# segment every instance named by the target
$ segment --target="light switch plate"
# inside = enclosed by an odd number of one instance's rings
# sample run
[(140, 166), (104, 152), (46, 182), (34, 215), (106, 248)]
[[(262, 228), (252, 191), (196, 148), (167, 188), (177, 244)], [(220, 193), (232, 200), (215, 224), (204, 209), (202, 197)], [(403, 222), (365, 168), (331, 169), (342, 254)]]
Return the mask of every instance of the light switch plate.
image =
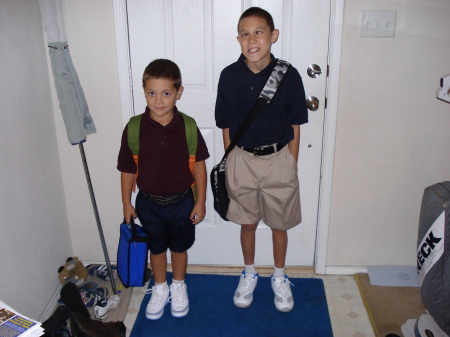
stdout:
[(359, 33), (359, 37), (376, 38), (391, 38), (395, 37), (396, 17), (396, 11), (389, 11), (367, 10), (361, 10), (360, 12)]

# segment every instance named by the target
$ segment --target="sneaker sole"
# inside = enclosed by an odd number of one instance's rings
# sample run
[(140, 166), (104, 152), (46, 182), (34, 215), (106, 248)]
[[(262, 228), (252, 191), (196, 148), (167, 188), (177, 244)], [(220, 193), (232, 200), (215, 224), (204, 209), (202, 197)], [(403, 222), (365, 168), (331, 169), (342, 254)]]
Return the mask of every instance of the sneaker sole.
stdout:
[(156, 320), (160, 319), (163, 315), (164, 313), (164, 309), (168, 302), (164, 305), (164, 306), (159, 312), (152, 314), (151, 314), (146, 311), (146, 318), (150, 320)]
[(101, 316), (96, 316), (98, 315), (94, 313), (94, 314), (96, 318), (101, 320), (106, 319), (109, 315), (110, 312), (114, 310), (119, 306), (119, 302), (116, 304), (107, 311), (106, 313)]
[(292, 307), (285, 307), (279, 308), (275, 305), (276, 310), (280, 312), (289, 312), (293, 309), (293, 305)]
[(189, 305), (182, 311), (175, 311), (171, 310), (171, 313), (173, 317), (180, 318), (184, 317), (188, 314), (189, 310)]
[(233, 298), (235, 306), (239, 308), (245, 308), (249, 307), (252, 303), (252, 301), (251, 301), (248, 303), (239, 302)]

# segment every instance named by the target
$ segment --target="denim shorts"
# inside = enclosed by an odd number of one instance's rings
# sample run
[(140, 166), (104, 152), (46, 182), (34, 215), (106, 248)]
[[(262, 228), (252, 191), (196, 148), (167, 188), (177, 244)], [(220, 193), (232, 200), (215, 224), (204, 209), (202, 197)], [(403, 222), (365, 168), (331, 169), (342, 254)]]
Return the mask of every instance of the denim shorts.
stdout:
[(181, 253), (189, 249), (193, 244), (195, 240), (195, 226), (190, 218), (191, 213), (194, 205), (194, 200), (191, 188), (184, 194), (184, 198), (172, 204), (162, 205), (158, 204), (144, 196), (142, 192), (139, 192), (136, 199), (136, 212), (144, 230), (150, 238), (149, 243), (149, 249), (154, 255), (166, 252), (168, 248), (172, 251), (177, 253)]

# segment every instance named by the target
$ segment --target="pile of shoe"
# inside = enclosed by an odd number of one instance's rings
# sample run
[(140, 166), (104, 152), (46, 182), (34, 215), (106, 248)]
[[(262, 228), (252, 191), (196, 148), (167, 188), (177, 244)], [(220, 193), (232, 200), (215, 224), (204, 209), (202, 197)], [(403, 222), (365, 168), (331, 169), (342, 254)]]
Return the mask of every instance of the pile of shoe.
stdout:
[[(94, 336), (125, 337), (125, 331), (126, 329), (123, 322), (110, 322), (106, 323), (101, 321), (92, 319), (88, 310), (82, 298), (79, 288), (73, 283), (67, 283), (61, 290), (61, 300), (70, 312), (70, 328), (73, 336), (85, 336), (89, 337)], [(118, 295), (114, 295), (101, 299), (94, 307), (94, 311), (96, 319), (105, 319), (111, 311), (118, 307), (120, 299)]]
[[(118, 307), (120, 303), (120, 297), (117, 295), (113, 295), (108, 297), (107, 293), (96, 300), (93, 306), (94, 308), (94, 314), (97, 319), (105, 320), (108, 317), (110, 312)], [(89, 266), (87, 267), (89, 275), (97, 277), (104, 281), (110, 281), (111, 277), (110, 271), (106, 265), (100, 265), (96, 266)], [(111, 266), (112, 277), (115, 279), (118, 277), (117, 268), (113, 266)]]
[[(63, 272), (59, 269), (59, 276), (62, 281), (61, 282), (64, 286), (61, 293), (68, 293), (72, 295), (66, 297), (66, 303), (62, 297), (58, 302), (60, 304), (66, 304), (67, 301), (72, 302), (76, 302), (80, 299), (85, 308), (93, 308), (93, 312), (96, 319), (104, 320), (108, 317), (110, 312), (118, 307), (120, 303), (120, 297), (117, 295), (108, 296), (108, 288), (100, 286), (95, 282), (90, 282), (84, 283), (87, 275), (93, 276), (105, 281), (110, 281), (112, 272), (112, 278), (117, 278), (117, 268), (112, 266), (111, 267), (111, 273), (106, 265), (90, 265), (83, 269), (83, 279), (76, 278), (77, 282), (71, 282), (72, 277), (75, 280), (75, 276), (71, 274), (67, 274), (65, 278), (61, 276), (64, 272), (66, 270), (73, 272), (74, 268), (79, 262), (77, 258), (69, 258)], [(66, 287), (70, 283), (76, 287), (70, 286)], [(82, 270), (79, 266), (78, 271)], [(65, 289), (71, 289), (67, 292), (68, 290), (63, 291)], [(74, 292), (76, 288), (77, 293)]]

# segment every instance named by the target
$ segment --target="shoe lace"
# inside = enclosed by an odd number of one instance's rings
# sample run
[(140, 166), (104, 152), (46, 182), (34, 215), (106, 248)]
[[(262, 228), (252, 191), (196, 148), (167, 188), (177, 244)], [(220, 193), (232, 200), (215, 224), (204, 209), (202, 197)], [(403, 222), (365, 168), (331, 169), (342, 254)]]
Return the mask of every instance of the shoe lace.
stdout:
[(174, 303), (184, 303), (185, 301), (185, 291), (184, 286), (180, 286), (176, 287), (173, 287), (175, 288), (171, 291), (171, 295), (169, 299), (169, 302)]
[(291, 293), (289, 285), (295, 286), (290, 282), (288, 278), (283, 278), (285, 279), (280, 282), (275, 282), (275, 286), (277, 294), (278, 295), (282, 297), (287, 297)]
[(148, 294), (152, 293), (151, 299), (150, 300), (150, 304), (152, 305), (156, 304), (158, 305), (162, 303), (164, 293), (162, 292), (158, 292), (155, 287), (154, 285), (151, 289), (146, 290), (146, 292), (144, 293)]
[(106, 307), (108, 303), (108, 298), (102, 298), (104, 299), (100, 299), (97, 303), (97, 306), (102, 307)]
[(257, 274), (244, 273), (244, 276), (239, 283), (238, 288), (239, 291), (245, 293), (250, 287), (253, 279), (257, 277)]

